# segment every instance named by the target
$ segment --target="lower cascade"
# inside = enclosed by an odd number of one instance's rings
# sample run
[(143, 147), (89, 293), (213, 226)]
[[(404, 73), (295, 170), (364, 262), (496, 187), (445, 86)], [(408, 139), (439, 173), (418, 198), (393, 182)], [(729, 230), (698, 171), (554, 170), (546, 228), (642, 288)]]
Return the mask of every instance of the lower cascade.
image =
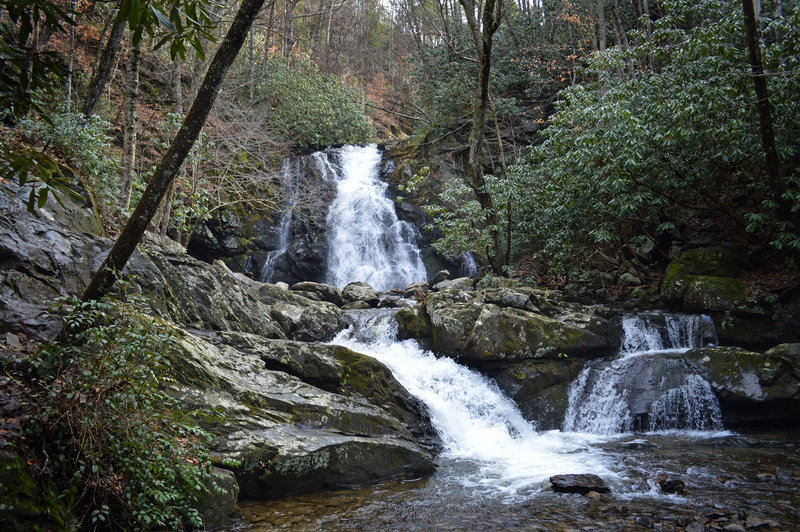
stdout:
[(667, 430), (690, 430), (703, 431), (722, 429), (722, 418), (718, 401), (709, 384), (686, 366), (680, 356), (691, 348), (713, 345), (716, 341), (713, 323), (707, 316), (652, 313), (624, 317), (622, 323), (624, 333), (620, 355), (611, 361), (596, 361), (588, 364), (570, 386), (568, 407), (563, 426), (565, 431), (605, 434), (627, 433), (636, 430), (654, 431)]
[(591, 448), (590, 444), (597, 441), (596, 437), (586, 434), (563, 434), (558, 431), (538, 432), (536, 426), (524, 419), (514, 403), (504, 395), (490, 379), (448, 358), (438, 358), (424, 349), (414, 340), (397, 341), (393, 310), (354, 311), (349, 314), (354, 323), (331, 342), (374, 357), (389, 367), (399, 382), (428, 406), (434, 426), (440, 434), (444, 447), (441, 458), (451, 470), (455, 480), (472, 489), (496, 491), (511, 495), (527, 489), (539, 488), (553, 475), (565, 472), (613, 475), (600, 452)]

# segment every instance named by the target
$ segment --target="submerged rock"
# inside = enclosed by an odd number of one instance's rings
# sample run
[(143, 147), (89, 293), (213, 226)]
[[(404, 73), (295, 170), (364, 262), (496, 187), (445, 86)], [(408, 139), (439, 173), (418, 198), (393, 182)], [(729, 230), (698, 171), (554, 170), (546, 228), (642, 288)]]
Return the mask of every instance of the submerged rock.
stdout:
[(555, 492), (566, 493), (571, 493), (588, 494), (589, 492), (604, 493), (610, 492), (610, 489), (602, 478), (593, 474), (565, 474), (561, 475), (555, 475), (550, 477), (550, 481)]

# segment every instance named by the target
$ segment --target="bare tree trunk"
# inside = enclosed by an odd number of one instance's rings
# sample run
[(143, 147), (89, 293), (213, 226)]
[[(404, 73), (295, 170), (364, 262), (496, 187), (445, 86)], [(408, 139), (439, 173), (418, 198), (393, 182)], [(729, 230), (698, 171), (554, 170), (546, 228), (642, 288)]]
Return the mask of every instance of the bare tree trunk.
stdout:
[(137, 126), (138, 122), (137, 109), (139, 86), (139, 64), (141, 53), (141, 43), (132, 38), (129, 51), (128, 74), (125, 106), (125, 118), (123, 146), (121, 186), (121, 206), (124, 211), (129, 211), (132, 187), (135, 174), (137, 135)]
[(89, 84), (86, 98), (84, 102), (83, 113), (87, 117), (93, 114), (108, 81), (114, 61), (120, 46), (123, 34), (125, 29), (126, 21), (122, 20), (113, 24), (107, 43), (102, 52), (98, 66)]
[[(168, 231), (175, 188), (175, 181), (173, 180), (169, 187), (161, 206), (156, 226), (158, 231), (162, 236), (166, 236)], [(182, 116), (184, 112), (181, 61), (180, 57), (175, 59), (175, 78), (174, 85), (176, 101), (176, 112)], [(186, 167), (184, 163), (179, 171), (178, 178), (184, 176), (186, 172)]]
[(466, 179), (467, 183), (473, 191), (481, 207), (487, 213), (487, 226), (495, 228), (490, 230), (492, 247), (487, 253), (492, 270), (497, 274), (502, 274), (503, 257), (500, 247), (500, 235), (496, 228), (497, 215), (492, 196), (486, 189), (483, 166), (483, 153), (487, 110), (489, 99), (488, 89), (491, 70), (491, 55), (494, 35), (500, 24), (503, 11), (503, 0), (484, 0), (480, 24), (476, 16), (476, 5), (474, 0), (460, 0), (463, 9), (472, 33), (480, 66), (477, 87), (473, 102), (473, 122), (469, 137), (469, 150)]
[(612, 0), (611, 4), (612, 10), (612, 21), (614, 29), (616, 44), (622, 47), (623, 50), (628, 50), (629, 44), (619, 11), (618, 0)]
[(84, 301), (99, 299), (108, 293), (125, 266), (153, 217), (166, 191), (171, 184), (201, 131), (227, 72), (242, 46), (252, 24), (265, 0), (243, 0), (230, 28), (218, 49), (210, 65), (191, 108), (170, 147), (158, 165), (134, 212), (131, 216), (100, 267), (81, 296)]
[[(781, 172), (781, 167), (773, 129), (769, 96), (766, 77), (764, 73), (761, 52), (761, 37), (753, 0), (742, 0), (746, 38), (748, 47), (754, 87), (757, 99), (757, 108), (759, 116), (761, 142), (764, 150), (769, 184), (773, 197), (779, 204), (784, 204), (782, 196), (786, 188)], [(788, 215), (788, 209), (784, 209), (784, 215)]]
[(248, 81), (249, 85), (249, 103), (252, 105), (255, 93), (255, 73), (254, 50), (254, 31), (251, 26), (249, 33), (248, 57), (249, 67), (249, 77)]
[(598, 28), (599, 46), (599, 50), (602, 51), (606, 50), (607, 46), (607, 31), (605, 15), (605, 4), (604, 0), (598, 0)]
[(72, 12), (70, 16), (71, 20), (69, 38), (69, 51), (66, 86), (66, 101), (65, 110), (68, 115), (71, 111), (72, 84), (75, 47), (75, 17), (76, 1), (72, 0), (70, 4), (70, 8)]

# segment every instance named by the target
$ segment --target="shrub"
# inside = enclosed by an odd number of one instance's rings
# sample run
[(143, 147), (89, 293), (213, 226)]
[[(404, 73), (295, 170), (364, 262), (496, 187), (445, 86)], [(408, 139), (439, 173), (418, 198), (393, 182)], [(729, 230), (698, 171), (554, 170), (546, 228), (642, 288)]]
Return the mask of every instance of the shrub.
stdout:
[(185, 526), (202, 527), (202, 519), (194, 506), (196, 496), (214, 486), (207, 447), (211, 437), (182, 416), (174, 401), (161, 390), (169, 363), (166, 354), (172, 349), (170, 337), (154, 320), (136, 312), (137, 301), (132, 297), (122, 304), (64, 299), (57, 303), (60, 309), (72, 309), (63, 323), (72, 340), (50, 343), (28, 358), (2, 362), (8, 372), (10, 368), (28, 385), (30, 418), (25, 425), (25, 436), (31, 447), (43, 450), (39, 468), (52, 475), (83, 528), (118, 529), (181, 529)]

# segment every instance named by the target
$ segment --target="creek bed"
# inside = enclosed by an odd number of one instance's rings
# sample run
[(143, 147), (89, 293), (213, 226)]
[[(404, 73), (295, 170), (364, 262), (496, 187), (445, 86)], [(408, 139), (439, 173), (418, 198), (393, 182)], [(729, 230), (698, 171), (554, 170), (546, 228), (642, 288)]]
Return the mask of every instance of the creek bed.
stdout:
[[(322, 491), (267, 501), (245, 501), (241, 504), (246, 528), (253, 531), (286, 530), (626, 530), (634, 529), (679, 530), (711, 530), (738, 525), (745, 529), (772, 530), (794, 530), (800, 525), (800, 430), (777, 433), (659, 433), (616, 436), (592, 445), (606, 457), (613, 476), (605, 477), (612, 489), (612, 494), (595, 498), (578, 495), (558, 494), (549, 490), (546, 483), (521, 490), (505, 490), (475, 481), (482, 467), (474, 462), (449, 458), (441, 459), (438, 472), (426, 478), (348, 490)], [(684, 481), (687, 489), (682, 495), (662, 495), (651, 480), (658, 472)]]

